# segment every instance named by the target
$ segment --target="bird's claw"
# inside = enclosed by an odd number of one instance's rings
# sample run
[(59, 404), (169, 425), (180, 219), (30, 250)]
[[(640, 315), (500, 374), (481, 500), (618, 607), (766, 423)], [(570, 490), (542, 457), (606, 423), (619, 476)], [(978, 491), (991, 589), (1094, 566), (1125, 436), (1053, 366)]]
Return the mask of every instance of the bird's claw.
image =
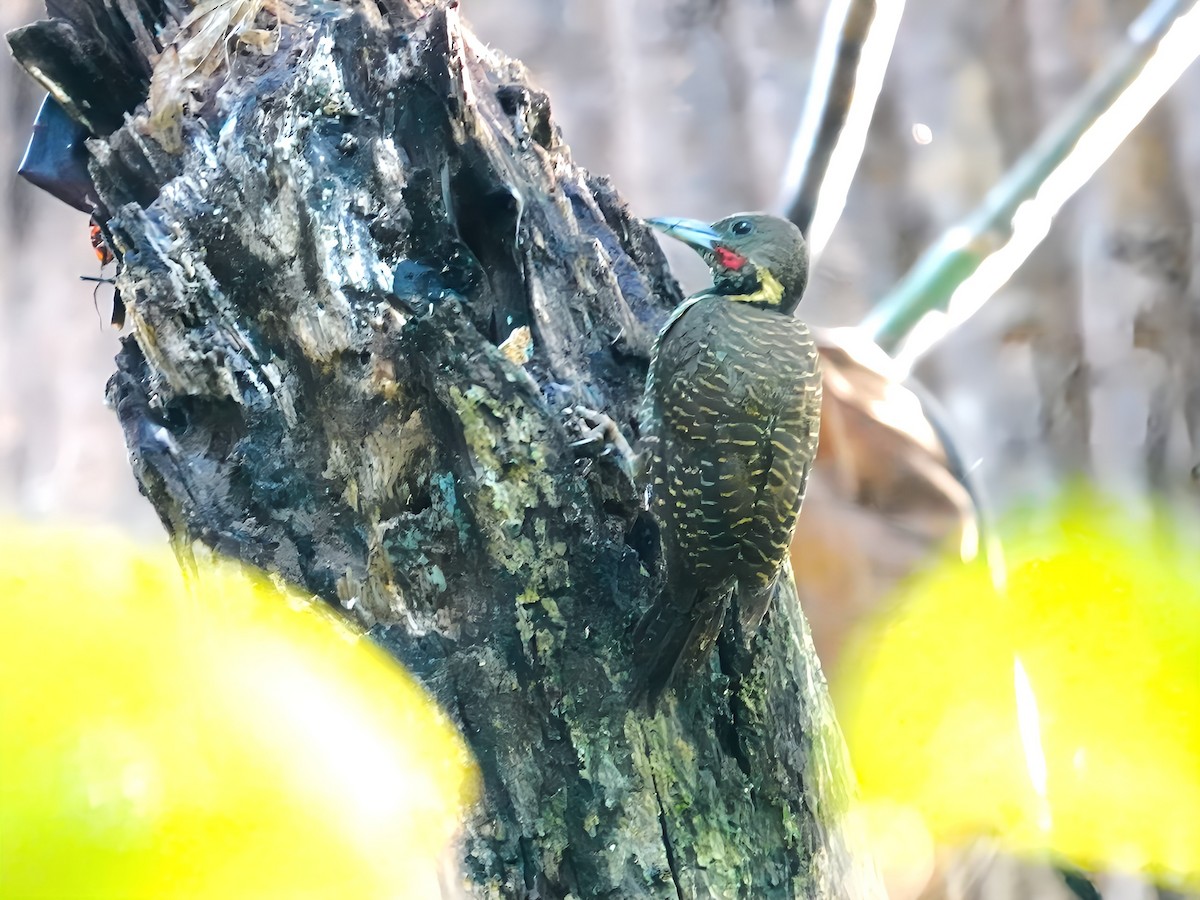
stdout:
[(613, 419), (605, 413), (582, 406), (568, 407), (564, 412), (575, 417), (581, 428), (582, 436), (571, 444), (572, 449), (593, 452), (599, 447), (599, 452), (594, 454), (599, 456), (614, 454), (626, 472), (632, 476), (635, 467), (636, 457), (630, 445)]

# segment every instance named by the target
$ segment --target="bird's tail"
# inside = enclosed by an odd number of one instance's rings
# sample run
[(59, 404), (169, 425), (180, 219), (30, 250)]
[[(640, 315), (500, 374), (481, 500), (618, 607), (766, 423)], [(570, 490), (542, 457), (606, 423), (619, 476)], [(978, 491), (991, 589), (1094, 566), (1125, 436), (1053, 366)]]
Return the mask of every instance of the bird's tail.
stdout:
[(705, 585), (667, 586), (639, 622), (633, 636), (634, 685), (631, 698), (636, 705), (645, 702), (653, 708), (661, 695), (681, 673), (697, 669), (706, 661), (721, 629), (733, 586), (731, 582), (715, 586)]

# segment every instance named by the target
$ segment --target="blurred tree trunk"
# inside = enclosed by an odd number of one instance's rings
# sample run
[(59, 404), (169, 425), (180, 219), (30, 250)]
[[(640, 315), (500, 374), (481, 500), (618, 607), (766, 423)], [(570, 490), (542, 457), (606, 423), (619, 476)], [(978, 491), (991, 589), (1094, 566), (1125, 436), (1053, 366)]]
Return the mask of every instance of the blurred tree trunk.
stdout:
[[(258, 44), (279, 49), (260, 56), (231, 35), (206, 50), (190, 30), (175, 43), (183, 81), (159, 81), (149, 113), (137, 73), (159, 53), (147, 15), (163, 6), (103, 0), (109, 16), (34, 26), (11, 37), (18, 58), (98, 124), (92, 171), (124, 269), (118, 281), (133, 325), (109, 388), (139, 482), (184, 557), (195, 541), (279, 575), (357, 614), (380, 642), (419, 676), (461, 726), (484, 771), (486, 805), (468, 830), (466, 869), (476, 897), (866, 898), (880, 895), (874, 868), (842, 828), (851, 792), (841, 739), (791, 581), (780, 587), (772, 615), (750, 643), (724, 638), (708, 669), (651, 716), (629, 707), (629, 629), (661, 581), (654, 528), (639, 510), (635, 489), (611, 459), (578, 457), (562, 408), (583, 402), (628, 423), (639, 400), (651, 338), (679, 294), (650, 233), (630, 216), (610, 185), (576, 168), (549, 115), (548, 98), (528, 86), (521, 66), (488, 50), (462, 25), (456, 10), (403, 0), (344, 7), (293, 3), (295, 19)], [(98, 94), (95, 69), (109, 77)]]
[[(1189, 342), (1190, 306), (1188, 298), (1192, 244), (1192, 216), (1177, 160), (1175, 131), (1170, 105), (1162, 103), (1152, 110), (1102, 169), (1094, 201), (1097, 211), (1089, 237), (1090, 256), (1084, 280), (1086, 342), (1096, 416), (1093, 445), (1098, 476), (1111, 487), (1137, 497), (1149, 489), (1161, 493), (1169, 488), (1168, 447), (1182, 403), (1184, 374), (1189, 370), (1194, 348)], [(1107, 0), (1108, 33), (1125, 28), (1143, 6), (1139, 0)]]
[[(1072, 256), (1073, 206), (1058, 215), (1054, 227), (1012, 281), (1027, 303), (1023, 315), (1013, 326), (1006, 340), (1029, 345), (1039, 402), (1038, 427), (1056, 481), (1085, 473), (1089, 467), (1090, 413), (1087, 372), (1084, 360), (1078, 285)], [(1007, 168), (1032, 144), (1049, 118), (1043, 93), (1046, 81), (1038, 71), (1040, 43), (1051, 44), (1045, 50), (1058, 67), (1053, 79), (1070, 94), (1081, 85), (1087, 72), (1077, 55), (1060, 52), (1068, 23), (1054, 18), (1054, 4), (1031, 3), (1027, 0), (1003, 0), (994, 4), (982, 24), (986, 36), (980, 43), (988, 73), (996, 133)]]

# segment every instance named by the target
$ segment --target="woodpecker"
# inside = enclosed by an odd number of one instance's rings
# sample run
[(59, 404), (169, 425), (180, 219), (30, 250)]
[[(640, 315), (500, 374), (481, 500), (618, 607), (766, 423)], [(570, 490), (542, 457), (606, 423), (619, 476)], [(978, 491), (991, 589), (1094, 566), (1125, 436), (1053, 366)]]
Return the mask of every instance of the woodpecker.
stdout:
[(817, 448), (821, 391), (818, 352), (808, 327), (793, 315), (807, 283), (808, 253), (801, 231), (787, 219), (747, 212), (711, 224), (679, 218), (649, 219), (649, 225), (697, 250), (711, 270), (713, 285), (688, 298), (674, 311), (655, 341), (641, 412), (641, 426), (648, 443), (647, 488), (649, 507), (660, 524), (667, 571), (665, 588), (634, 631), (635, 693), (653, 702), (679, 674), (704, 664), (721, 630), (729, 603), (735, 594), (744, 630), (758, 629), (786, 557)]

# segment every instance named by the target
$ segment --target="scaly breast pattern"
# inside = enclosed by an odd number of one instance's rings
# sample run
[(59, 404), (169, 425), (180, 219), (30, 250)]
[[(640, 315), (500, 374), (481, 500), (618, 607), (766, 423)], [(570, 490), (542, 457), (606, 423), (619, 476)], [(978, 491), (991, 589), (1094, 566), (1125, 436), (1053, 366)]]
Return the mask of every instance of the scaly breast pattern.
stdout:
[(735, 577), (743, 588), (756, 589), (770, 585), (786, 555), (817, 444), (820, 402), (820, 380), (816, 349), (807, 326), (791, 317), (715, 297), (702, 297), (683, 311), (661, 335), (648, 387), (650, 425), (657, 439), (650, 480), (653, 508), (664, 528), (673, 582), (690, 579), (718, 582)]

